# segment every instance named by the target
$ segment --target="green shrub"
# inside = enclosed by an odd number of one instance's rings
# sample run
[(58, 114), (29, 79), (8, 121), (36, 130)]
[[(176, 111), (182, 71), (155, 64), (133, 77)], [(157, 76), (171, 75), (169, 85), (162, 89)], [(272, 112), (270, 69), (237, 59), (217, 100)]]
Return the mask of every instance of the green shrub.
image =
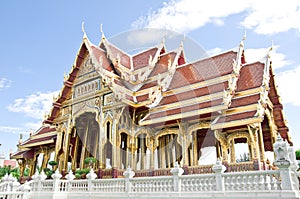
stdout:
[(50, 161), (47, 163), (51, 166), (54, 166), (58, 164), (56, 161)]
[(300, 160), (300, 149), (295, 151), (297, 161), (298, 160)]

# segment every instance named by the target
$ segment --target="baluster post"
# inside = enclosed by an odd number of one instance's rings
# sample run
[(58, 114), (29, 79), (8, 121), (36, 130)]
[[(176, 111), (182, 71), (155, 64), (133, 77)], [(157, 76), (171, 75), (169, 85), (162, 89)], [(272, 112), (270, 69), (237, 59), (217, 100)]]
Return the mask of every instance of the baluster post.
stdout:
[(23, 199), (29, 199), (30, 198), (29, 195), (31, 194), (29, 194), (31, 190), (31, 186), (30, 188), (29, 183), (30, 182), (26, 181), (23, 188)]
[(62, 176), (59, 172), (59, 170), (57, 169), (54, 174), (53, 173), (51, 177), (53, 178), (53, 190), (54, 192), (58, 192), (60, 191), (59, 186), (60, 179)]
[(181, 176), (184, 172), (184, 170), (179, 166), (178, 162), (175, 162), (174, 165), (174, 169), (173, 167), (170, 171), (173, 175), (173, 186), (174, 192), (181, 192), (181, 179), (178, 177)]
[(135, 173), (129, 166), (123, 174), (125, 178), (125, 192), (130, 193), (131, 191), (131, 184), (130, 179), (132, 179), (134, 177)]
[(68, 179), (67, 183), (66, 190), (67, 191), (69, 192), (71, 189), (71, 182), (70, 181), (74, 180), (75, 176), (72, 171), (71, 169), (67, 175), (66, 176), (67, 181)]
[(225, 190), (224, 179), (222, 176), (222, 174), (226, 169), (227, 168), (223, 165), (222, 164), (221, 160), (217, 160), (216, 164), (213, 165), (212, 170), (213, 170), (215, 174), (216, 186), (216, 191), (223, 191)]
[(279, 169), (280, 176), (282, 180), (281, 185), (282, 183), (282, 190), (293, 190), (293, 186), (291, 172), (292, 172), (290, 168), (291, 164), (291, 163), (288, 151), (289, 147), (289, 144), (285, 141), (283, 141), (282, 136), (281, 138), (280, 133), (278, 133), (277, 139), (273, 146), (275, 154), (275, 163), (274, 163)]
[(89, 173), (88, 173), (86, 177), (87, 177), (88, 181), (88, 191), (92, 191), (93, 189), (93, 185), (92, 180), (96, 179), (97, 175), (97, 173), (96, 175), (93, 169), (91, 169)]

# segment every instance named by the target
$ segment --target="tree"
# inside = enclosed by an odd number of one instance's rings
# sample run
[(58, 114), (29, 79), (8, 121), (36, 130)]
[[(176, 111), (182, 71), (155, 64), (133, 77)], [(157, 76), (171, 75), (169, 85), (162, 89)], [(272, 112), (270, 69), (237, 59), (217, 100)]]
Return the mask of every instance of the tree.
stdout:
[(54, 170), (54, 168), (57, 164), (58, 166), (58, 162), (54, 161), (49, 161), (48, 163), (51, 167), (52, 165), (52, 170)]
[(250, 161), (250, 157), (249, 153), (242, 153), (244, 154), (240, 154), (240, 158), (235, 161), (237, 162), (246, 162)]
[(90, 166), (88, 167), (91, 168), (92, 168), (92, 166), (95, 162), (96, 164), (97, 159), (96, 161), (96, 158), (92, 157), (87, 157), (86, 159), (85, 157), (84, 163)]
[(300, 149), (299, 149), (295, 151), (296, 159), (296, 160), (300, 160)]
[(7, 174), (10, 175), (8, 174), (13, 174), (11, 175), (19, 180), (20, 176), (20, 172), (19, 168), (16, 168), (12, 169), (10, 165), (9, 166), (5, 166), (0, 168), (0, 179)]

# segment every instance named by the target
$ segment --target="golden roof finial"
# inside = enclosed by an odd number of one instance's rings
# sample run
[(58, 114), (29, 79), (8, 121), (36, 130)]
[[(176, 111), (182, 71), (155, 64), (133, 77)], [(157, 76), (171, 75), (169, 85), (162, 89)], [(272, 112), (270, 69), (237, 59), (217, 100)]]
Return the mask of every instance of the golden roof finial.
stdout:
[(246, 39), (246, 29), (244, 29), (244, 34), (242, 39), (240, 43), (240, 47), (243, 47), (244, 46), (244, 42)]
[(186, 39), (186, 34), (184, 32), (183, 37), (182, 41), (181, 39), (180, 47), (183, 47), (184, 42)]
[(100, 27), (100, 31), (102, 35), (102, 37), (101, 35), (102, 39), (105, 39), (105, 36), (103, 30), (103, 24), (101, 22)]
[(267, 55), (268, 57), (269, 58), (270, 58), (270, 54), (274, 47), (274, 44), (272, 39), (271, 42), (271, 46), (269, 50)]
[(84, 33), (83, 38), (87, 38), (84, 26), (84, 21), (82, 21), (82, 32)]
[(19, 144), (23, 143), (22, 142), (23, 135), (24, 134), (20, 133), (19, 138)]
[(244, 29), (244, 35), (242, 40), (244, 40), (242, 41), (246, 40), (246, 29)]

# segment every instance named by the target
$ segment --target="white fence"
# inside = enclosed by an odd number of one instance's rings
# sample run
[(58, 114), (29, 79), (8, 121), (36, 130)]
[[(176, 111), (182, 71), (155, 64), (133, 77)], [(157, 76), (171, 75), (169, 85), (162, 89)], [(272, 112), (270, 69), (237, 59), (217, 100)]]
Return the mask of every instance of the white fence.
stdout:
[(45, 172), (37, 173), (32, 177), (33, 180), (21, 185), (11, 176), (6, 175), (2, 180), (0, 187), (0, 199), (10, 199), (21, 198), (25, 199), (34, 198), (55, 198), (62, 199), (71, 198), (73, 199), (78, 198), (82, 199), (87, 198), (160, 198), (168, 197), (181, 198), (268, 198), (299, 198), (299, 185), (298, 176), (296, 171), (298, 167), (294, 160), (290, 155), (294, 151), (289, 151), (289, 153), (280, 153), (285, 156), (277, 156), (275, 164), (280, 169), (276, 170), (249, 171), (224, 173), (225, 167), (219, 160), (212, 168), (213, 174), (182, 175), (184, 170), (177, 164), (170, 170), (172, 176), (139, 177), (134, 178), (135, 173), (129, 168), (124, 172), (124, 178), (112, 179), (96, 179), (97, 176), (92, 169), (85, 180), (76, 180), (74, 175), (71, 170), (65, 179), (61, 179), (62, 175), (57, 171), (52, 175), (52, 180), (46, 180)]
[[(88, 175), (86, 180), (76, 180), (71, 172), (67, 177), (67, 180), (61, 179), (61, 175), (58, 171), (53, 175), (51, 180), (45, 180), (45, 176), (43, 172), (34, 176), (34, 180), (27, 182), (23, 185), (21, 185), (8, 175), (0, 185), (0, 198), (72, 198), (114, 198), (165, 197), (172, 196), (178, 198), (194, 197), (201, 198), (213, 197), (214, 198), (229, 198), (233, 197), (246, 198), (299, 198), (298, 182), (290, 168), (281, 168), (278, 170), (255, 171), (224, 173), (224, 166), (218, 161), (213, 167), (215, 174), (182, 175), (183, 171), (177, 164), (171, 171), (173, 176), (142, 177), (134, 178), (134, 172), (129, 168), (124, 173), (125, 178), (111, 179), (95, 179), (96, 176), (92, 169)], [(287, 174), (291, 178), (282, 178)]]

